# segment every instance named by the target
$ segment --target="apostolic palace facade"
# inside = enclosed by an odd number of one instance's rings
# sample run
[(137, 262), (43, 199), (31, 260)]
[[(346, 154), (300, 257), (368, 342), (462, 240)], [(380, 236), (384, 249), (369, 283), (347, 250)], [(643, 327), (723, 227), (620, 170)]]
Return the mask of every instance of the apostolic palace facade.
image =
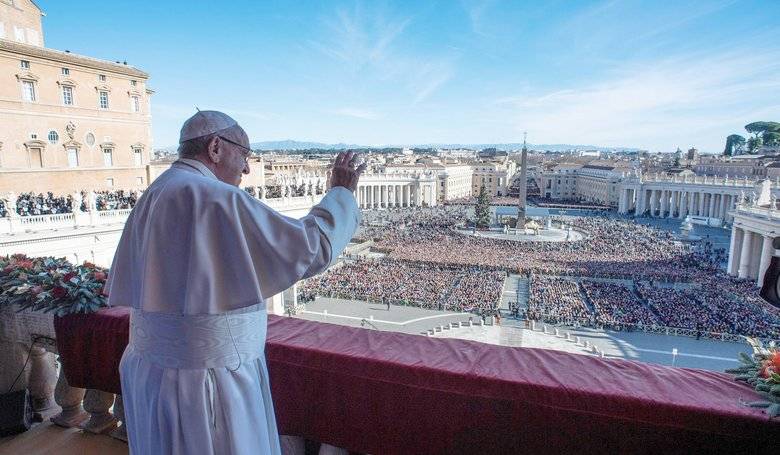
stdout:
[(40, 8), (31, 0), (0, 0), (0, 121), (0, 193), (34, 191), (67, 194), (84, 189), (96, 190), (145, 188), (148, 184), (147, 166), (152, 145), (150, 102), (153, 91), (147, 88), (148, 74), (123, 62), (112, 62), (45, 47)]

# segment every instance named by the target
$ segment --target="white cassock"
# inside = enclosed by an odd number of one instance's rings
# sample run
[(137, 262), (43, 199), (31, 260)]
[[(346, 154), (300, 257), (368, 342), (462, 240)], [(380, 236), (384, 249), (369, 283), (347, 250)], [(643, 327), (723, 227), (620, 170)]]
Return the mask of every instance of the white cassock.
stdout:
[(114, 258), (106, 288), (110, 295), (109, 306), (132, 306), (130, 340), (120, 364), (121, 384), (130, 450), (132, 454), (278, 454), (280, 450), (264, 353), (267, 325), (266, 299), (283, 291), (301, 279), (323, 271), (338, 258), (356, 230), (360, 215), (353, 193), (343, 187), (334, 187), (306, 217), (298, 220), (281, 215), (237, 187), (220, 182), (209, 169), (196, 160), (180, 159), (151, 184), (130, 213)]

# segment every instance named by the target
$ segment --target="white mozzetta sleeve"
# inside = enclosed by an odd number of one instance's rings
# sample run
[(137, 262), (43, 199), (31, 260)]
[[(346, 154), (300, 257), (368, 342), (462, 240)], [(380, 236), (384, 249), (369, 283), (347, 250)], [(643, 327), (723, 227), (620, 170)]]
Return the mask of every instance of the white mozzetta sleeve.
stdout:
[(321, 272), (336, 261), (351, 239), (357, 229), (360, 219), (360, 212), (353, 194), (347, 188), (338, 187), (330, 189), (320, 203), (313, 207), (309, 214), (299, 220), (282, 215), (259, 203), (253, 207), (251, 220), (241, 219), (244, 237), (251, 252), (253, 266), (258, 277), (261, 292), (264, 299), (274, 295), (288, 288), (300, 279), (309, 277)]
[(314, 275), (331, 265), (335, 263), (350, 241), (360, 223), (360, 212), (353, 193), (343, 187), (336, 187), (329, 190), (324, 198), (317, 206), (313, 207), (309, 215), (314, 217), (322, 234), (328, 241), (331, 251), (331, 258), (326, 267), (315, 271), (305, 277)]

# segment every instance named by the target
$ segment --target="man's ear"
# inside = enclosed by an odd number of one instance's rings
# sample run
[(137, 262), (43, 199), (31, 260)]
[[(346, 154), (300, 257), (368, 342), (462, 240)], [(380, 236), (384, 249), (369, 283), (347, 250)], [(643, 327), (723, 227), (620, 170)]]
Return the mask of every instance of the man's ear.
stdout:
[(214, 136), (208, 141), (207, 148), (207, 153), (210, 160), (214, 163), (219, 163), (221, 159), (221, 153), (220, 140), (218, 136)]

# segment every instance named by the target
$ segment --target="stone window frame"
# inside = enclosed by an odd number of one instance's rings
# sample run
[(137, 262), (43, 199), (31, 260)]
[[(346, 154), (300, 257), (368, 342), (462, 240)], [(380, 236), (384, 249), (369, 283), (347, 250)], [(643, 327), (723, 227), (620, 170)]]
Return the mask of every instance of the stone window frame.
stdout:
[[(111, 90), (110, 86), (103, 84), (95, 86), (96, 92), (98, 96), (98, 110), (110, 110), (110, 94)], [(102, 107), (101, 99), (101, 95), (102, 91), (106, 93), (106, 108)]]
[(66, 167), (70, 168), (67, 154), (68, 150), (72, 148), (76, 150), (76, 158), (77, 163), (76, 168), (80, 167), (81, 163), (80, 164), (80, 160), (82, 148), (82, 143), (81, 143), (72, 139), (65, 142), (61, 145), (65, 154), (66, 163)]
[[(103, 167), (115, 167), (114, 158), (114, 153), (117, 148), (116, 144), (112, 142), (103, 142), (98, 145), (101, 151), (101, 155), (103, 158)], [(105, 161), (105, 155), (106, 151), (110, 151), (111, 155), (111, 162), (110, 166), (106, 166)]]
[(135, 143), (130, 146), (131, 150), (131, 152), (133, 155), (133, 164), (135, 167), (135, 153), (139, 151), (140, 151), (141, 159), (141, 166), (145, 165), (144, 158), (144, 153), (146, 148), (145, 144), (138, 142), (139, 143)]
[[(63, 78), (57, 81), (57, 85), (59, 86), (60, 100), (63, 106), (76, 106), (75, 94), (75, 90), (78, 85), (76, 81), (68, 78)], [(69, 104), (65, 103), (65, 87), (69, 87), (71, 90), (71, 103)]]
[[(37, 103), (39, 98), (37, 86), (40, 78), (36, 75), (28, 71), (24, 73), (19, 73), (15, 75), (20, 86), (22, 101), (28, 103)], [(33, 96), (33, 100), (26, 100), (24, 92), (24, 82), (28, 82), (32, 84)]]
[[(133, 113), (142, 113), (142, 96), (140, 92), (136, 90), (128, 90), (128, 95), (130, 103), (130, 111)], [(135, 106), (133, 98), (137, 98), (137, 103), (138, 110), (135, 110)]]
[(33, 149), (40, 149), (41, 168), (46, 167), (46, 160), (44, 159), (45, 153), (47, 146), (47, 142), (39, 139), (32, 139), (23, 143), (27, 153), (28, 165), (32, 169), (32, 155)]

